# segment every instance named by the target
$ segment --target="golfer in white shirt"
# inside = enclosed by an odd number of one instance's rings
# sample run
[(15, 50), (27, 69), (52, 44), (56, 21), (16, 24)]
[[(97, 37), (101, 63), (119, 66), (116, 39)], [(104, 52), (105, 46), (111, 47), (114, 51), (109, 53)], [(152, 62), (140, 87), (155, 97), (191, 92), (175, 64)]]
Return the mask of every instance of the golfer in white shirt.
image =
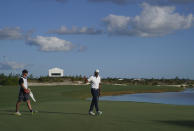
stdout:
[(99, 75), (99, 70), (97, 69), (96, 71), (95, 69), (94, 76), (90, 76), (87, 80), (87, 78), (85, 78), (85, 82), (88, 83), (88, 81), (91, 85), (91, 93), (93, 98), (92, 99), (89, 111), (89, 115), (95, 115), (95, 113), (93, 111), (94, 105), (96, 110), (97, 115), (101, 115), (102, 113), (103, 112), (99, 111), (98, 102), (100, 94), (101, 83), (101, 79)]

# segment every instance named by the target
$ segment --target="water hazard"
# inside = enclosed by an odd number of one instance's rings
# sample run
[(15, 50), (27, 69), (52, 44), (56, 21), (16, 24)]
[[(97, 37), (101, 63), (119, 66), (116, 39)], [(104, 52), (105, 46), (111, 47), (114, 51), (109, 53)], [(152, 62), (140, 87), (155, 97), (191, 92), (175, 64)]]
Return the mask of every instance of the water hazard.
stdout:
[(194, 105), (194, 88), (190, 88), (192, 89), (187, 89), (181, 92), (174, 92), (156, 93), (147, 93), (131, 94), (116, 96), (106, 96), (100, 97), (100, 100), (117, 101), (126, 101), (141, 102), (158, 103), (166, 104), (183, 105)]

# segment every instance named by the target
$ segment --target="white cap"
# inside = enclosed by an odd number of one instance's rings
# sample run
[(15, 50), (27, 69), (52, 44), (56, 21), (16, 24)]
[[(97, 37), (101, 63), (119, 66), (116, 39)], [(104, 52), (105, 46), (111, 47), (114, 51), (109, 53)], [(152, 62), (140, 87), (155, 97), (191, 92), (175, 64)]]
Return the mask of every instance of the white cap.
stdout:
[(99, 69), (96, 69), (95, 72), (98, 73), (100, 72)]

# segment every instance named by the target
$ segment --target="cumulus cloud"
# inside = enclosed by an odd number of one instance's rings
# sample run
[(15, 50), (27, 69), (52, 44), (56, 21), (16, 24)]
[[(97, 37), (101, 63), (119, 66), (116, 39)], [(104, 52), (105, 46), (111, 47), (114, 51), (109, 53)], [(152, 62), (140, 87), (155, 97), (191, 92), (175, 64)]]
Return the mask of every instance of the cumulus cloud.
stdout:
[[(154, 3), (158, 4), (156, 3), (161, 4), (185, 4), (194, 3), (194, 0), (146, 0), (146, 2)], [(145, 2), (144, 0), (143, 2)]]
[(142, 6), (143, 10), (142, 10), (141, 14), (134, 17), (124, 16), (120, 16), (114, 15), (112, 14), (104, 18), (103, 21), (107, 27), (107, 32), (110, 34), (118, 35), (139, 36), (143, 37), (162, 36), (171, 33), (177, 30), (186, 29), (190, 28), (193, 24), (194, 22), (194, 18), (192, 14), (185, 16), (175, 12), (175, 7), (173, 6), (156, 6), (145, 3), (143, 3)]
[(74, 47), (74, 46), (71, 42), (55, 37), (50, 37), (38, 36), (34, 38), (29, 38), (27, 39), (27, 43), (31, 45), (39, 46), (40, 50), (43, 51), (49, 52), (50, 51), (62, 51), (64, 52), (72, 50)]
[(3, 70), (13, 70), (22, 69), (26, 67), (28, 65), (24, 64), (11, 61), (8, 62), (0, 62), (0, 69)]
[(112, 34), (120, 34), (128, 32), (128, 27), (130, 23), (129, 24), (130, 20), (130, 17), (123, 16), (119, 16), (111, 14), (111, 15), (108, 16), (103, 19), (103, 21), (106, 25), (107, 27), (107, 31)]
[(103, 2), (108, 2), (121, 5), (128, 4), (135, 4), (145, 2), (153, 4), (158, 4), (162, 5), (169, 4), (185, 4), (194, 3), (194, 0), (87, 0), (90, 2), (100, 2), (98, 3)]
[(21, 31), (20, 27), (5, 27), (1, 29), (0, 30), (0, 40), (15, 40), (22, 39), (23, 38), (22, 29)]
[(76, 35), (81, 34), (92, 35), (101, 34), (102, 32), (102, 30), (97, 30), (93, 28), (84, 27), (80, 28), (79, 28), (75, 26), (71, 28), (73, 29), (68, 29), (67, 27), (63, 26), (61, 26), (60, 29), (52, 30), (50, 30), (46, 33), (53, 34), (68, 35), (78, 34)]

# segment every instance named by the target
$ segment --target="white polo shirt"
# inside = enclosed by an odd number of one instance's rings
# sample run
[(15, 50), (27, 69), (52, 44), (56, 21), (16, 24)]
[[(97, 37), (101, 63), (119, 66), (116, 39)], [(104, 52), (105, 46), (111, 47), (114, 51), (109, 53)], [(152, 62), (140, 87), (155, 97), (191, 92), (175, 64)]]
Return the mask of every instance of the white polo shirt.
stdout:
[(88, 82), (92, 83), (91, 84), (91, 88), (95, 89), (99, 89), (99, 84), (101, 83), (101, 79), (100, 76), (96, 77), (97, 76), (90, 76), (88, 80)]
[(24, 83), (24, 88), (27, 89), (28, 89), (28, 85), (27, 78), (25, 78), (22, 76), (21, 76), (19, 81), (20, 87), (22, 83), (23, 85)]

